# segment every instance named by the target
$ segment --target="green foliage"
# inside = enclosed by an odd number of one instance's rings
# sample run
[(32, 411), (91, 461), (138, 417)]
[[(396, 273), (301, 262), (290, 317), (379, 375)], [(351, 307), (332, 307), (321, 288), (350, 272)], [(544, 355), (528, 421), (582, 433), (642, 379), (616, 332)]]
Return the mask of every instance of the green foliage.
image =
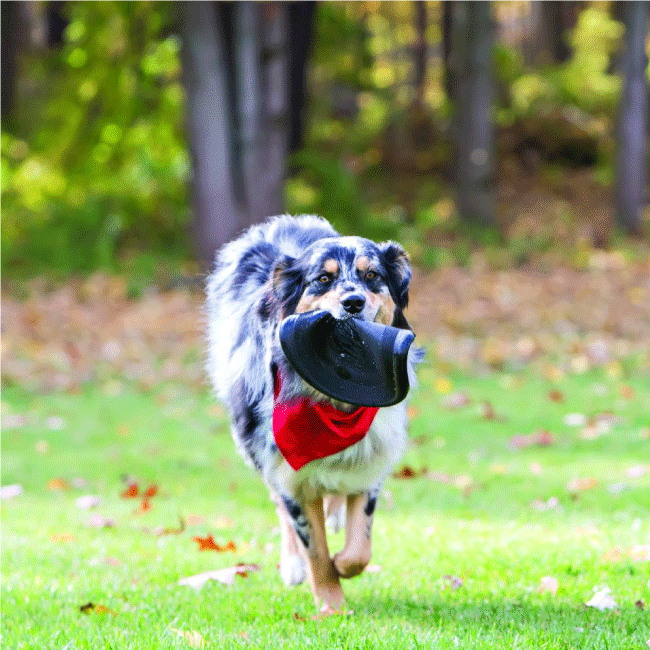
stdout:
[(174, 19), (174, 6), (163, 3), (77, 2), (67, 4), (69, 23), (65, 31), (65, 43), (60, 50), (25, 58), (23, 75), (32, 78), (31, 89), (18, 98), (15, 134), (2, 133), (3, 264), (13, 266), (34, 258), (48, 266), (71, 270), (84, 270), (113, 264), (120, 243), (134, 242), (155, 247), (178, 249), (188, 215), (185, 185), (189, 176), (189, 161), (183, 134), (184, 93), (180, 81), (180, 43), (178, 37), (168, 34)]
[(610, 73), (612, 55), (619, 50), (624, 29), (623, 25), (612, 18), (603, 8), (589, 7), (580, 13), (576, 27), (571, 35), (572, 57), (564, 64), (527, 70), (519, 53), (511, 48), (501, 45), (495, 49), (495, 69), (498, 77), (508, 90), (509, 104), (507, 111), (500, 111), (501, 121), (507, 122), (513, 119), (539, 115), (568, 106), (574, 106), (592, 117), (611, 116), (617, 103), (620, 90), (620, 77)]
[(368, 209), (361, 197), (355, 178), (343, 165), (311, 150), (306, 150), (294, 154), (291, 161), (301, 169), (301, 175), (287, 182), (286, 193), (287, 206), (290, 213), (310, 213), (324, 216), (343, 233), (352, 233), (358, 230), (359, 223), (368, 221)]

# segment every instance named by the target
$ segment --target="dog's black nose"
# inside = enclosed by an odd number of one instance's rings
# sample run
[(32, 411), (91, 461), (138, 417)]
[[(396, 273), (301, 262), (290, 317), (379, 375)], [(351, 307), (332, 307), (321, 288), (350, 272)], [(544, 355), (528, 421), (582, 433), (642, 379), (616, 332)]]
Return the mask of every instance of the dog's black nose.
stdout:
[(362, 311), (365, 305), (366, 299), (362, 294), (351, 294), (342, 300), (341, 303), (345, 311), (351, 314), (356, 314)]

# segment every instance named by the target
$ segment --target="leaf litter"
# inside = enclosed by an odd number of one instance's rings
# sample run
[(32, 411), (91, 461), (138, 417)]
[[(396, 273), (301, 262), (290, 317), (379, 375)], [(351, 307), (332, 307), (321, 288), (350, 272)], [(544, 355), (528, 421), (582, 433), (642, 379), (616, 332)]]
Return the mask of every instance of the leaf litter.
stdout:
[[(604, 367), (613, 376), (620, 376), (620, 359), (639, 352), (647, 357), (647, 341), (650, 337), (650, 267), (647, 261), (626, 261), (623, 268), (575, 270), (556, 266), (551, 272), (528, 270), (491, 270), (480, 264), (465, 268), (450, 267), (426, 273), (414, 268), (408, 320), (419, 335), (433, 343), (431, 352), (440, 362), (470, 370), (489, 371), (535, 365), (552, 380), (596, 366)], [(53, 288), (46, 278), (36, 278), (20, 287), (5, 282), (2, 295), (3, 353), (2, 376), (13, 383), (37, 391), (74, 391), (87, 384), (104, 385), (107, 396), (119, 396), (125, 381), (133, 381), (146, 390), (169, 380), (204, 389), (204, 372), (201, 356), (203, 341), (203, 292), (179, 288), (167, 291), (151, 284), (141, 299), (129, 299), (127, 282), (121, 277), (97, 273), (84, 279), (74, 279)], [(635, 399), (634, 390), (622, 383), (618, 391), (623, 399)], [(439, 392), (450, 393), (451, 383), (435, 384)], [(52, 431), (67, 426), (62, 420), (51, 420)]]

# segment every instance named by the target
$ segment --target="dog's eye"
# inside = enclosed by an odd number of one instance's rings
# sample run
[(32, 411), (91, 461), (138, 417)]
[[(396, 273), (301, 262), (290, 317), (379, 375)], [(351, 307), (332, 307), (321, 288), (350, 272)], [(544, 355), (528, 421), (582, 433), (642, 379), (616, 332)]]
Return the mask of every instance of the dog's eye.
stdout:
[(327, 274), (321, 274), (317, 279), (318, 282), (324, 284), (329, 283), (330, 281), (330, 276)]
[(372, 280), (376, 278), (377, 277), (377, 273), (373, 271), (368, 271), (365, 275), (365, 279), (368, 280)]

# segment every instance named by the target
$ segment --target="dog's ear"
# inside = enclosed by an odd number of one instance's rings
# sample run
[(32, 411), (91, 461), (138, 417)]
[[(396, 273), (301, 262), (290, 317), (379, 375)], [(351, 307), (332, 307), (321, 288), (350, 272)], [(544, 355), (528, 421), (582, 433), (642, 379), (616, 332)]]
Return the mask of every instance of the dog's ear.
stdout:
[(304, 290), (303, 274), (295, 259), (289, 256), (283, 256), (275, 265), (272, 271), (271, 282), (275, 299), (281, 304), (283, 313), (287, 315), (293, 314)]
[(400, 312), (408, 306), (408, 294), (411, 275), (411, 268), (407, 253), (398, 243), (391, 241), (380, 243), (379, 247), (382, 257), (383, 263), (387, 273), (386, 279), (391, 296)]

